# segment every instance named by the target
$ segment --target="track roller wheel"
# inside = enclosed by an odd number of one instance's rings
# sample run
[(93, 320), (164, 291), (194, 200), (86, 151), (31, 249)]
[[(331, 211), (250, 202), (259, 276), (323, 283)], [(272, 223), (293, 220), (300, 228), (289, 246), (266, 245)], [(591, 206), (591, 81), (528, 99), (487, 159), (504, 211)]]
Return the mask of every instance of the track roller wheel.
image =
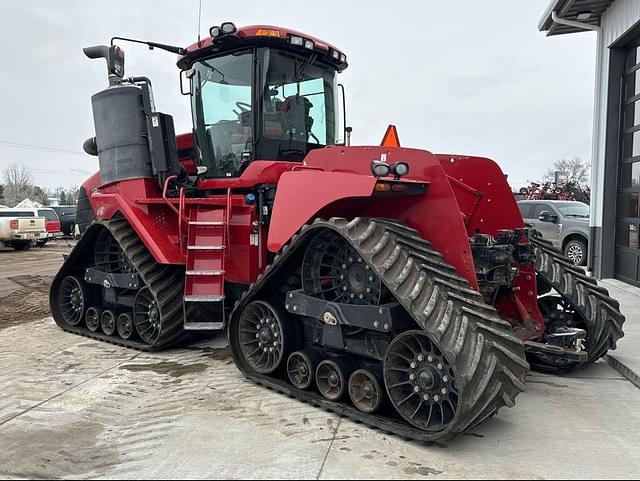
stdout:
[(280, 366), (290, 350), (290, 346), (295, 337), (290, 331), (290, 327), (286, 325), (283, 313), (270, 303), (263, 301), (254, 301), (244, 309), (237, 324), (237, 331), (233, 333), (237, 338), (243, 360), (254, 372), (261, 374), (270, 374), (276, 371)]
[(66, 276), (61, 283), (58, 294), (58, 302), (62, 317), (65, 323), (71, 326), (76, 326), (81, 323), (87, 306), (88, 295), (88, 291), (84, 282), (75, 276)]
[(133, 317), (131, 313), (121, 313), (118, 317), (116, 322), (118, 335), (123, 339), (127, 340), (132, 338), (135, 331), (135, 329), (133, 321)]
[(161, 314), (157, 303), (149, 288), (145, 287), (138, 292), (135, 299), (133, 312), (134, 316), (134, 324), (137, 332), (141, 339), (148, 344), (153, 344), (157, 339), (160, 333), (161, 323)]
[(102, 314), (100, 318), (100, 325), (102, 330), (106, 335), (111, 336), (116, 332), (116, 317), (113, 311), (109, 310), (105, 310)]
[(95, 307), (91, 307), (86, 311), (85, 322), (87, 327), (89, 331), (93, 332), (97, 332), (100, 328), (101, 318), (103, 312), (102, 309)]
[(384, 376), (388, 394), (393, 405), (401, 416), (413, 426), (428, 431), (442, 431), (454, 420), (458, 407), (458, 393), (453, 369), (445, 358), (443, 353), (427, 334), (421, 331), (408, 331), (395, 338), (389, 347), (384, 366)]
[(384, 391), (377, 375), (366, 369), (358, 369), (350, 376), (348, 387), (350, 399), (356, 408), (364, 413), (371, 414), (377, 412), (380, 408), (384, 399)]
[(316, 372), (316, 383), (319, 391), (322, 396), (331, 401), (338, 401), (343, 397), (347, 390), (348, 382), (347, 380), (353, 369), (350, 363), (344, 359), (337, 359), (333, 360), (324, 360), (318, 366)]
[(298, 389), (303, 390), (307, 390), (313, 385), (316, 366), (322, 361), (322, 355), (316, 351), (296, 351), (290, 355), (287, 364), (287, 371), (288, 377), (292, 385)]

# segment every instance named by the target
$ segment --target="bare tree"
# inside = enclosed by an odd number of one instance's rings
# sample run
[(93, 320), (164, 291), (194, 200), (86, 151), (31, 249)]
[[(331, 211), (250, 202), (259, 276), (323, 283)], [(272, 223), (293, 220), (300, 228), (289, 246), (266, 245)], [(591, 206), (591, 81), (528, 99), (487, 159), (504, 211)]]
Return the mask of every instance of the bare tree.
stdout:
[(544, 177), (544, 180), (553, 182), (556, 178), (556, 172), (562, 181), (563, 180), (581, 185), (587, 184), (590, 179), (590, 175), (591, 165), (576, 157), (571, 159), (562, 159), (554, 163), (552, 168), (547, 171)]
[(78, 200), (79, 188), (77, 185), (73, 185), (65, 188), (64, 192), (65, 196), (65, 203), (68, 205), (76, 205)]
[(31, 170), (27, 167), (21, 164), (14, 164), (2, 170), (2, 176), (5, 187), (5, 198), (10, 205), (14, 205), (29, 197), (33, 190), (33, 179)]
[(49, 205), (49, 193), (47, 189), (43, 187), (38, 186), (34, 186), (31, 190), (29, 196), (32, 200), (37, 202), (45, 206)]

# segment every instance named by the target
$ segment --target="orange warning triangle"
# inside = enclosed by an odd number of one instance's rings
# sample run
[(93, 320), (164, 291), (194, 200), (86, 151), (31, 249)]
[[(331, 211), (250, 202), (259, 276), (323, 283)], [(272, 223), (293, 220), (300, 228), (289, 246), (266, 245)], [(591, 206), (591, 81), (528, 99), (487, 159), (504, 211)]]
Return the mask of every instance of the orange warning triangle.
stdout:
[(389, 125), (383, 138), (381, 145), (383, 147), (400, 147), (400, 143), (396, 127), (395, 125)]

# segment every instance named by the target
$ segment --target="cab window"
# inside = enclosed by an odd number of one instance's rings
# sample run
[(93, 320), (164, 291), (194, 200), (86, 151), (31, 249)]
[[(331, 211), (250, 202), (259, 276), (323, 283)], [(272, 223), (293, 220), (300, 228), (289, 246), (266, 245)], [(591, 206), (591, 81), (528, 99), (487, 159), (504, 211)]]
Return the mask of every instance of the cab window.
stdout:
[(41, 209), (43, 210), (38, 210), (38, 215), (39, 217), (43, 217), (48, 221), (58, 221), (59, 219), (55, 211), (46, 209)]

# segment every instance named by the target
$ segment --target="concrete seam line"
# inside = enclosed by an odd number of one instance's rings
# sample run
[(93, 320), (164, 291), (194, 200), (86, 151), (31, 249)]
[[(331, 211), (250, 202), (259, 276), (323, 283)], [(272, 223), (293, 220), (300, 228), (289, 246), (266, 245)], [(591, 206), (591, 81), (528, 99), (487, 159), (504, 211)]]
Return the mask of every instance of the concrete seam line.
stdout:
[(640, 376), (624, 364), (617, 359), (610, 355), (606, 355), (606, 360), (610, 365), (612, 367), (630, 382), (640, 389)]
[(316, 481), (320, 479), (322, 475), (324, 467), (328, 458), (330, 452), (332, 448), (338, 432), (341, 425), (342, 419), (343, 418), (339, 416), (337, 425), (334, 431), (333, 436), (331, 440), (320, 469), (318, 474), (316, 478)]
[(91, 381), (116, 368), (126, 362), (130, 362), (142, 354), (143, 353), (138, 353), (133, 356), (120, 362), (85, 380), (40, 402), (30, 407), (0, 423), (0, 427), (5, 425), (23, 415), (47, 403), (52, 400), (62, 396), (67, 393)]

